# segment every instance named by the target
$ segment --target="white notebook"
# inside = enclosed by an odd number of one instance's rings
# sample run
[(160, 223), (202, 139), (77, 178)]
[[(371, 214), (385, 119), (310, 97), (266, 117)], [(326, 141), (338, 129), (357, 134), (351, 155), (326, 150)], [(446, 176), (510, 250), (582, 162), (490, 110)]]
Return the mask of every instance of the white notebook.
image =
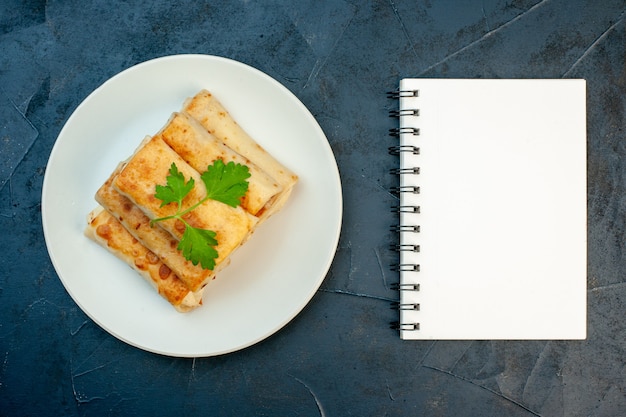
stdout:
[(399, 155), (398, 209), (400, 292), (398, 328), (402, 339), (500, 339), (511, 340), (534, 339), (586, 339), (587, 208), (586, 185), (586, 82), (579, 79), (537, 80), (402, 79), (398, 90), (399, 108), (398, 144), (390, 149)]

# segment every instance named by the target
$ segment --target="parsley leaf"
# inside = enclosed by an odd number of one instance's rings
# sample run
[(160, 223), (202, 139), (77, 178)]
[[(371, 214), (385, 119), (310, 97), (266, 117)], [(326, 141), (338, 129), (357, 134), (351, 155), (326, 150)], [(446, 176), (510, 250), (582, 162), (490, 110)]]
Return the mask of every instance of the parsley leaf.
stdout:
[(176, 203), (178, 208), (175, 214), (151, 220), (151, 225), (157, 222), (170, 219), (179, 219), (185, 226), (185, 230), (179, 242), (177, 249), (181, 251), (184, 257), (195, 265), (200, 264), (202, 268), (212, 270), (215, 266), (215, 260), (218, 256), (216, 235), (215, 231), (196, 228), (188, 224), (183, 217), (209, 199), (219, 201), (233, 207), (237, 207), (248, 189), (249, 167), (231, 162), (225, 164), (221, 159), (217, 159), (213, 164), (208, 166), (206, 171), (201, 174), (201, 178), (206, 188), (207, 194), (204, 198), (186, 209), (182, 210), (182, 201), (196, 185), (193, 177), (186, 181), (183, 173), (179, 171), (175, 163), (172, 163), (166, 181), (167, 185), (155, 185), (155, 197), (162, 201), (161, 207), (171, 203)]
[(202, 268), (212, 270), (215, 266), (215, 259), (219, 256), (215, 248), (218, 242), (215, 238), (216, 234), (214, 231), (195, 228), (188, 225), (187, 226), (177, 248), (181, 251), (184, 257), (195, 265), (200, 263)]
[(182, 205), (182, 201), (187, 194), (194, 188), (194, 179), (190, 178), (186, 183), (184, 176), (178, 169), (174, 162), (172, 163), (167, 178), (167, 186), (160, 185), (156, 185), (156, 190), (155, 197), (162, 200), (161, 207), (173, 202), (177, 202), (179, 210)]
[(206, 187), (208, 197), (236, 208), (240, 203), (242, 198), (248, 190), (248, 182), (246, 181), (251, 175), (247, 166), (240, 164), (235, 164), (232, 160), (226, 164), (220, 159), (218, 159), (200, 176)]

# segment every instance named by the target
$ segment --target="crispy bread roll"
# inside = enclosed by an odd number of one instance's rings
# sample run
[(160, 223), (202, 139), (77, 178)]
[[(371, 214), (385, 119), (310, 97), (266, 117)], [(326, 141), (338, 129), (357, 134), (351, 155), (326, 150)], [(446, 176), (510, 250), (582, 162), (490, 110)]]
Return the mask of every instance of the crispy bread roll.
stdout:
[(99, 207), (89, 214), (87, 227), (84, 232), (88, 237), (107, 249), (128, 264), (150, 283), (158, 292), (162, 296), (180, 312), (188, 312), (202, 304), (201, 297), (202, 291), (193, 292), (153, 253), (136, 240), (110, 213)]
[(182, 110), (195, 119), (210, 133), (229, 147), (251, 161), (273, 178), (282, 186), (283, 190), (270, 207), (263, 213), (262, 217), (266, 217), (280, 210), (288, 198), (298, 179), (297, 175), (283, 165), (258, 144), (232, 117), (217, 99), (208, 90), (203, 90), (186, 101)]
[(253, 162), (237, 153), (225, 145), (209, 132), (193, 118), (186, 114), (180, 113), (174, 113), (167, 124), (158, 135), (177, 153), (198, 172), (202, 172), (217, 159), (221, 159), (226, 163), (231, 161), (248, 166), (251, 175), (248, 181), (248, 191), (241, 201), (242, 207), (250, 213), (256, 215), (267, 205), (271, 205), (273, 199), (283, 188), (277, 181), (259, 168)]
[[(191, 207), (206, 196), (206, 190), (198, 172), (190, 166), (159, 137), (154, 137), (143, 144), (128, 161), (113, 181), (113, 187), (143, 210), (146, 215), (152, 219), (174, 215), (179, 209), (174, 202), (161, 207), (161, 201), (155, 197), (155, 184), (165, 184), (171, 164), (175, 163), (185, 179), (194, 178), (195, 186), (183, 201), (183, 209)], [(256, 217), (248, 213), (239, 206), (235, 208), (214, 200), (209, 199), (183, 217), (192, 227), (215, 231), (218, 244), (216, 248), (219, 255), (215, 261), (217, 265), (227, 259), (231, 253), (247, 239), (257, 221)], [(157, 223), (178, 240), (182, 238), (185, 227), (181, 220), (169, 219)]]
[[(96, 201), (110, 213), (138, 240), (147, 248), (154, 253), (193, 291), (198, 291), (214, 277), (217, 271), (217, 266), (213, 271), (204, 269), (199, 265), (194, 265), (183, 256), (177, 248), (178, 242), (172, 235), (160, 227), (150, 226), (150, 220), (140, 208), (135, 205), (127, 198), (114, 189), (112, 185), (113, 180), (123, 167), (121, 163), (97, 192), (95, 197)], [(226, 266), (227, 262), (221, 262), (220, 267)]]

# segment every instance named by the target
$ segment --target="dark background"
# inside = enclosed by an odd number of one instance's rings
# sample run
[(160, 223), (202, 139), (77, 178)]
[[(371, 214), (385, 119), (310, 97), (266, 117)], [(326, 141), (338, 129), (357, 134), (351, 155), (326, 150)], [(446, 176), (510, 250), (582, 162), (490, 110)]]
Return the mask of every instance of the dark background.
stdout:
[[(625, 324), (626, 268), (625, 240), (626, 204), (626, 2), (622, 0), (347, 1), (118, 1), (2, 1), (0, 8), (0, 416), (40, 415), (117, 416), (141, 415), (290, 416), (614, 416), (626, 414)], [(301, 314), (275, 335), (247, 349), (218, 357), (190, 359), (163, 357), (130, 347), (99, 328), (73, 302), (59, 280), (47, 254), (41, 224), (41, 192), (46, 163), (59, 131), (80, 102), (105, 80), (132, 65), (158, 56), (196, 52), (229, 57), (260, 69), (284, 84), (311, 110), (329, 139), (341, 173), (344, 196), (343, 228), (336, 258), (320, 290)], [(485, 78), (586, 78), (588, 90), (588, 335), (587, 341), (401, 341), (388, 324), (398, 316), (388, 305), (399, 295), (389, 288), (399, 278), (387, 268), (396, 258), (387, 248), (395, 239), (388, 226), (395, 220), (389, 209), (395, 198), (386, 190), (397, 180), (387, 172), (397, 161), (386, 150), (393, 141), (386, 132), (397, 123), (386, 114), (398, 105), (384, 95), (405, 76)]]

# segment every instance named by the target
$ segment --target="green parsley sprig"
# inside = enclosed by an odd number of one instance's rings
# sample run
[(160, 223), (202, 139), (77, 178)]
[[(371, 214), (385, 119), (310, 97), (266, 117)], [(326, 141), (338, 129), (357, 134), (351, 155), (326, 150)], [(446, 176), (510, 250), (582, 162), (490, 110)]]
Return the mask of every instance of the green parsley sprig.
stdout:
[(171, 164), (169, 174), (166, 178), (166, 185), (156, 185), (155, 197), (162, 201), (161, 207), (174, 202), (178, 208), (175, 214), (151, 220), (151, 225), (157, 222), (172, 219), (180, 220), (185, 226), (185, 230), (179, 242), (177, 249), (181, 251), (184, 257), (195, 265), (200, 264), (202, 268), (212, 270), (215, 266), (215, 260), (218, 256), (216, 235), (215, 231), (196, 228), (188, 224), (183, 217), (195, 209), (209, 199), (219, 201), (232, 207), (237, 207), (248, 189), (249, 167), (231, 161), (226, 164), (220, 159), (216, 159), (213, 164), (208, 166), (206, 171), (202, 173), (200, 177), (205, 186), (207, 194), (204, 198), (186, 209), (182, 209), (183, 200), (195, 186), (195, 182), (193, 178), (186, 180), (183, 173), (179, 171), (175, 163)]

